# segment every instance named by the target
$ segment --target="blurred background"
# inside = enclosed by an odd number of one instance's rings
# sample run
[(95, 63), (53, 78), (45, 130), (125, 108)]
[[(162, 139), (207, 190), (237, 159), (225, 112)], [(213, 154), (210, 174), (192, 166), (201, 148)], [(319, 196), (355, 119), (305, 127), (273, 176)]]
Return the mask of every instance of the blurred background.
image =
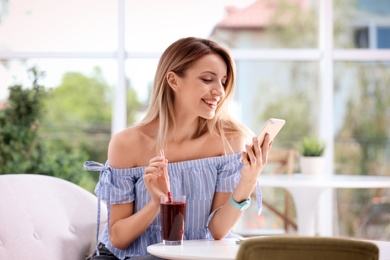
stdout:
[[(303, 137), (314, 135), (326, 141), (326, 175), (390, 175), (390, 0), (384, 0), (186, 0), (80, 0), (0, 0), (0, 174), (27, 173), (52, 175), (72, 181), (92, 192), (98, 179), (98, 173), (84, 171), (83, 164), (87, 159), (105, 163), (108, 143), (112, 135), (140, 119), (148, 106), (149, 95), (158, 60), (163, 50), (179, 38), (193, 36), (215, 40), (230, 50), (236, 62), (237, 75), (236, 90), (231, 112), (255, 132), (259, 132), (268, 117), (283, 118), (288, 122), (275, 142), (273, 149), (297, 149)], [(390, 240), (390, 191), (383, 189), (336, 189), (327, 199), (333, 221), (333, 234), (381, 240)], [(279, 230), (283, 225), (282, 220), (265, 209), (262, 215), (247, 227)], [(264, 196), (274, 196), (276, 207), (282, 207), (283, 190), (264, 190)], [(294, 172), (300, 172), (299, 163), (294, 163)]]

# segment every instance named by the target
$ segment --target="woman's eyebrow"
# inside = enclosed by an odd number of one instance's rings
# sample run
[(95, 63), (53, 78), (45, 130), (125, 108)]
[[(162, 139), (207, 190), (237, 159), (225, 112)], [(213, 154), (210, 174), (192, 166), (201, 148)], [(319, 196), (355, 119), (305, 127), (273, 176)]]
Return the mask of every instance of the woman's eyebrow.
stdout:
[(211, 71), (204, 71), (200, 73), (203, 74), (210, 74), (217, 75), (215, 72)]
[[(212, 71), (204, 71), (200, 73), (203, 74), (211, 74), (215, 76), (218, 76), (218, 74)], [(222, 76), (222, 78), (227, 78), (227, 75), (223, 75), (225, 76)]]

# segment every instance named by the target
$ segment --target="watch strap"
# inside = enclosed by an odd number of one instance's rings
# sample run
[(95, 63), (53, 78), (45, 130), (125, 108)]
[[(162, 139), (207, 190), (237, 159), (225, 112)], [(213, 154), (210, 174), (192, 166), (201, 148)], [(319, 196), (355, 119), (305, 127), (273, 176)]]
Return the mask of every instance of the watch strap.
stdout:
[(234, 200), (232, 196), (232, 194), (230, 194), (229, 199), (230, 204), (234, 207), (241, 211), (245, 210), (246, 209), (250, 206), (251, 202), (251, 198), (250, 197), (246, 200), (243, 201), (239, 203)]

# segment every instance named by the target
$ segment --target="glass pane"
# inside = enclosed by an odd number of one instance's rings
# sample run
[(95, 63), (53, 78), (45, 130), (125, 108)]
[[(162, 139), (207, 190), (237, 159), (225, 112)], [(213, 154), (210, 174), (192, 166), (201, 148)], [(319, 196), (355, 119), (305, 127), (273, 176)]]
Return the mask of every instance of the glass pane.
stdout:
[(389, 63), (373, 62), (337, 62), (335, 65), (335, 116), (334, 120), (336, 129), (335, 152), (335, 171), (339, 174), (382, 175), (390, 175), (390, 148), (389, 144), (390, 136), (389, 128), (390, 122), (390, 92), (388, 88), (390, 84), (390, 72)]
[(8, 6), (7, 10), (3, 16), (0, 25), (0, 50), (27, 51), (110, 51), (115, 50), (116, 46), (117, 22), (117, 1), (91, 0), (85, 0), (81, 1), (75, 0), (66, 1), (56, 0), (10, 0)]
[[(240, 119), (256, 133), (260, 131), (267, 119), (271, 117), (286, 119), (286, 124), (275, 140), (272, 150), (298, 149), (298, 145), (304, 136), (313, 134), (317, 131), (319, 106), (318, 68), (318, 62), (260, 62), (238, 61), (237, 66), (237, 87), (235, 95), (237, 114)], [(246, 211), (238, 229), (276, 229), (283, 230), (283, 221), (264, 205), (262, 215), (256, 216), (256, 202)], [(263, 199), (283, 212), (286, 192), (282, 189), (263, 188)], [(262, 174), (278, 173), (283, 174), (283, 172), (277, 170), (277, 165), (268, 164)], [(291, 197), (287, 194), (289, 198), (290, 218), (295, 219), (294, 206)], [(294, 172), (299, 172), (298, 160), (294, 161)]]
[(152, 0), (126, 2), (126, 47), (128, 51), (162, 51), (171, 43), (180, 38), (191, 36), (214, 39), (233, 48), (260, 48), (264, 47), (273, 48), (304, 48), (317, 46), (318, 27), (317, 22), (317, 1), (278, 1), (277, 5), (264, 1), (247, 1), (221, 0), (217, 1), (197, 0), (190, 1), (170, 0), (164, 1)]
[[(19, 61), (13, 60), (1, 67), (0, 79), (1, 85), (1, 93), (10, 86), (22, 85), (24, 90), (31, 88), (33, 79), (27, 76), (32, 75), (26, 72), (34, 66), (39, 72), (43, 73), (47, 76), (39, 78), (38, 84), (43, 86), (46, 91), (46, 97), (42, 106), (44, 110), (43, 118), (36, 127), (38, 126), (40, 142), (49, 153), (44, 158), (44, 163), (38, 166), (42, 173), (50, 174), (54, 167), (63, 167), (60, 172), (56, 172), (57, 176), (70, 180), (92, 191), (96, 183), (97, 175), (82, 171), (83, 162), (87, 160), (92, 160), (104, 163), (107, 158), (107, 148), (111, 135), (111, 122), (113, 95), (113, 88), (117, 77), (116, 66), (113, 61), (101, 60), (76, 60), (30, 59), (32, 60)], [(67, 172), (65, 164), (77, 168), (77, 172)], [(85, 182), (84, 176), (96, 178), (91, 182)], [(6, 101), (3, 97), (0, 103), (6, 105)]]
[(377, 45), (379, 49), (383, 49), (390, 48), (390, 26), (388, 27), (378, 27), (377, 30)]
[(271, 117), (278, 118), (282, 118), (286, 120), (286, 124), (274, 144), (276, 147), (281, 146), (294, 146), (297, 139), (307, 135), (315, 133), (317, 130), (319, 105), (319, 92), (317, 80), (318, 68), (318, 63), (314, 62), (261, 62), (239, 61), (237, 64), (237, 87), (235, 97), (241, 120), (255, 132), (260, 131), (266, 120)]
[(139, 98), (140, 102), (149, 102), (149, 97), (158, 63), (158, 59), (153, 59), (131, 59), (126, 62), (126, 74), (128, 75), (128, 79), (130, 83), (131, 88), (135, 89)]
[(126, 73), (128, 85), (127, 86), (127, 124), (131, 125), (138, 121), (142, 119), (149, 105), (149, 99), (153, 83), (155, 72), (157, 67), (158, 59), (131, 59), (126, 62)]
[(364, 48), (379, 49), (390, 48), (390, 1), (386, 0), (379, 0), (375, 1), (365, 0), (334, 0), (334, 44), (335, 48)]
[[(373, 175), (390, 176), (390, 92), (388, 88), (390, 84), (390, 73), (389, 62), (336, 62), (335, 67), (335, 111), (334, 116), (335, 128), (335, 170), (336, 174)], [(388, 224), (390, 219), (386, 217), (390, 207), (389, 201), (390, 191), (385, 189), (341, 189), (337, 191), (340, 235), (377, 239), (390, 238), (390, 232)], [(344, 207), (347, 203), (350, 207)]]

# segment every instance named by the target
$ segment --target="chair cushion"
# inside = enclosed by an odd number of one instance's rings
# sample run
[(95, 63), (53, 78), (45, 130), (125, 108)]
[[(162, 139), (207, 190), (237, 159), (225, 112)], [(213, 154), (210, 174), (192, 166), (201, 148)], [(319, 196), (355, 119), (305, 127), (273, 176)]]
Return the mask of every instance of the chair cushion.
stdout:
[(304, 259), (327, 260), (377, 260), (379, 256), (379, 249), (375, 244), (367, 242), (341, 238), (327, 237), (310, 237), (288, 236), (284, 236), (261, 237), (246, 239), (241, 245), (237, 256), (237, 260), (260, 260), (264, 259), (281, 260), (300, 260)]
[[(1, 225), (0, 234), (0, 258), (9, 260), (16, 259), (84, 259), (95, 242), (97, 206), (97, 199), (95, 195), (68, 181), (53, 177), (43, 175), (25, 174), (10, 174), (8, 175), (0, 175), (0, 221)], [(106, 220), (106, 208), (102, 206), (102, 223)]]

